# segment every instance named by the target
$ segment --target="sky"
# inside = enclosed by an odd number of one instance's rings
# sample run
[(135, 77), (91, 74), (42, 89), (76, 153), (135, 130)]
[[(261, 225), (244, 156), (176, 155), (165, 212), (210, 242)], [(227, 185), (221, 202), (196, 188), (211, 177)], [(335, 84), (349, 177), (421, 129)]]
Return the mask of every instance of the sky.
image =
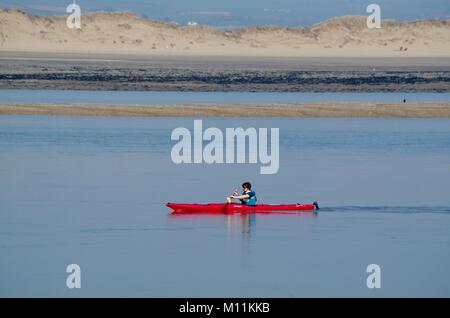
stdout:
[[(82, 12), (103, 11), (131, 11), (148, 18), (161, 20), (169, 22), (177, 22), (183, 25), (191, 21), (218, 27), (237, 27), (257, 25), (308, 26), (337, 16), (354, 15), (369, 15), (366, 11), (366, 7), (373, 2), (381, 6), (382, 18), (406, 21), (431, 18), (450, 19), (450, 0), (219, 0), (132, 0), (128, 1), (120, 0), (77, 0), (76, 3), (80, 5)], [(51, 15), (65, 15), (65, 8), (74, 0), (0, 0), (0, 7), (18, 8), (33, 13)]]

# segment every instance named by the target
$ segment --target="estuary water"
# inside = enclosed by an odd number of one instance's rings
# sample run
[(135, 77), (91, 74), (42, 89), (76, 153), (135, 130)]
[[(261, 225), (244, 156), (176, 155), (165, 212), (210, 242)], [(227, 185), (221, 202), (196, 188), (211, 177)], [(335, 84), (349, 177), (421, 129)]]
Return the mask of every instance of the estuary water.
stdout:
[[(0, 116), (0, 296), (121, 297), (293, 297), (338, 296), (381, 297), (400, 296), (413, 297), (450, 297), (450, 119), (204, 119), (203, 128), (216, 127), (223, 131), (229, 127), (280, 128), (279, 172), (271, 175), (260, 175), (260, 164), (173, 164), (171, 157), (171, 131), (179, 126), (193, 131), (193, 118), (176, 119), (83, 117)], [(252, 182), (260, 203), (289, 203), (318, 201), (322, 209), (317, 214), (285, 215), (206, 215), (172, 216), (165, 202), (220, 202), (244, 181)], [(81, 289), (67, 289), (66, 266), (77, 263), (81, 269)], [(368, 264), (378, 264), (381, 269), (381, 289), (369, 289), (366, 284)]]

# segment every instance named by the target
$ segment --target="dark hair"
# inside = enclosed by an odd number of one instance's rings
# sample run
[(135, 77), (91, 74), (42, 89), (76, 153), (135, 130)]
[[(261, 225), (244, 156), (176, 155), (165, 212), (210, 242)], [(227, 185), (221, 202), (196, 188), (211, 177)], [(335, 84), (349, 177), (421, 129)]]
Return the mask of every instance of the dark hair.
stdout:
[(244, 188), (249, 188), (247, 189), (251, 190), (251, 183), (247, 182), (243, 183), (242, 186)]

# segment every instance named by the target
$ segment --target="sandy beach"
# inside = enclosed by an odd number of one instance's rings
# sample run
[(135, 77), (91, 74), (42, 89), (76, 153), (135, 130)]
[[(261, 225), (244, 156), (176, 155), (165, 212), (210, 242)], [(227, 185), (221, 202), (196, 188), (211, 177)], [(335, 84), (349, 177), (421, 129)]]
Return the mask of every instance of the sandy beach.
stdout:
[[(309, 26), (289, 27), (274, 26), (248, 27), (229, 30), (217, 30), (205, 25), (181, 26), (145, 18), (133, 13), (112, 13), (100, 12), (83, 14), (81, 30), (67, 29), (64, 16), (42, 16), (15, 10), (0, 10), (0, 89), (71, 90), (208, 92), (248, 91), (271, 92), (450, 92), (450, 20), (423, 20), (408, 22), (383, 20), (382, 29), (368, 29), (364, 16), (350, 16), (338, 17)], [(0, 114), (48, 115), (127, 116), (194, 116), (245, 117), (250, 113), (257, 117), (449, 117), (449, 103), (385, 104), (343, 102), (305, 105), (204, 105), (154, 105), (150, 107), (134, 105), (40, 105), (0, 104)]]
[(394, 117), (417, 118), (450, 118), (450, 102), (446, 103), (427, 103), (393, 104), (357, 103), (328, 103), (304, 104), (230, 105), (151, 105), (147, 106), (127, 105), (92, 105), (68, 104), (61, 105), (45, 104), (29, 104), (25, 105), (13, 104), (0, 104), (0, 115), (32, 115), (77, 116), (125, 116), (148, 117), (246, 117), (250, 114), (254, 117), (334, 117), (338, 118), (353, 117)]

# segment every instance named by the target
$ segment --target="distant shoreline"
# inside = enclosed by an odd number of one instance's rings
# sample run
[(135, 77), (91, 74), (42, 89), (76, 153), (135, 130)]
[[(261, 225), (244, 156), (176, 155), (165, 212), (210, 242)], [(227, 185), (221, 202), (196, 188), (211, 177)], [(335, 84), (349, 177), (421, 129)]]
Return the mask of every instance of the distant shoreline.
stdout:
[(422, 103), (407, 103), (403, 104), (385, 103), (325, 103), (303, 104), (276, 104), (254, 105), (245, 104), (215, 105), (197, 105), (193, 104), (185, 105), (150, 105), (146, 106), (136, 105), (111, 105), (89, 104), (0, 104), (0, 115), (39, 115), (62, 116), (115, 116), (138, 117), (211, 117), (274, 118), (278, 117), (291, 118), (333, 118), (377, 117), (396, 118), (450, 118), (450, 102), (440, 102), (432, 103), (424, 102)]

